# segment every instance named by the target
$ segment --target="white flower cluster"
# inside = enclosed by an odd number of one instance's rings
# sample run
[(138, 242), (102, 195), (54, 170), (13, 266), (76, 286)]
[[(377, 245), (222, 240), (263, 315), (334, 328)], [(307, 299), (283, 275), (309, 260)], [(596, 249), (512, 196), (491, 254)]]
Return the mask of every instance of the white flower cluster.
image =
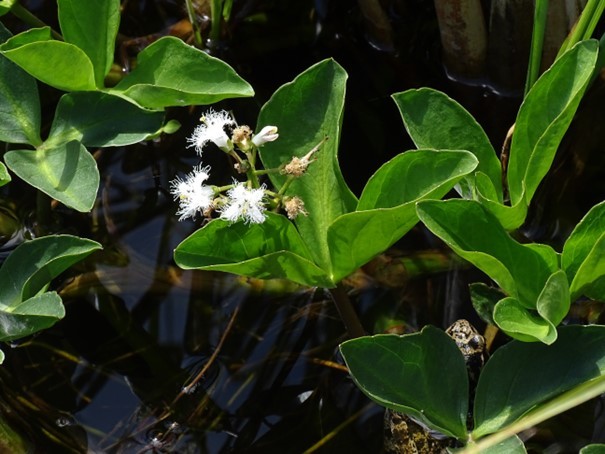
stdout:
[[(221, 218), (231, 222), (242, 220), (247, 223), (262, 223), (266, 220), (265, 210), (266, 187), (262, 185), (254, 189), (245, 183), (235, 181), (233, 186), (226, 193), (226, 198), (220, 195), (220, 189), (205, 184), (210, 175), (210, 166), (203, 167), (200, 163), (195, 169), (183, 179), (178, 177), (170, 183), (171, 187), (170, 192), (179, 203), (179, 209), (177, 213), (180, 221), (189, 218), (194, 218), (198, 213), (204, 216), (209, 216), (212, 210), (219, 212)], [(191, 137), (187, 139), (190, 147), (194, 147), (197, 153), (201, 156), (205, 146), (211, 142), (226, 153), (234, 153), (234, 140), (240, 140), (242, 144), (251, 142), (257, 148), (268, 142), (278, 139), (277, 126), (266, 126), (256, 135), (252, 135), (248, 127), (240, 128), (239, 137), (243, 134), (248, 136), (232, 140), (226, 131), (235, 129), (236, 123), (232, 116), (226, 111), (217, 112), (211, 109), (208, 113), (201, 118), (201, 124), (196, 127)]]
[(247, 188), (244, 183), (237, 183), (234, 187), (228, 190), (227, 195), (229, 198), (227, 205), (221, 211), (221, 218), (234, 222), (240, 219), (250, 223), (262, 223), (266, 218), (263, 200), (265, 196), (265, 187), (264, 185), (259, 188), (253, 189)]

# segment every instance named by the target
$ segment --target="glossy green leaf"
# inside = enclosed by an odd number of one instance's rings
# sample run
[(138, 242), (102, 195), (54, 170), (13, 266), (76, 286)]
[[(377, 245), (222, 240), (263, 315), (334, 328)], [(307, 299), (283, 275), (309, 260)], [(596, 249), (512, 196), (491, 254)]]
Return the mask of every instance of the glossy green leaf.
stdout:
[[(84, 51), (72, 44), (51, 39), (50, 30), (47, 26), (40, 29), (29, 30), (13, 37), (0, 46), (0, 52), (34, 77), (51, 86), (66, 91), (74, 91), (95, 90), (96, 88), (92, 63)], [(49, 67), (49, 62), (52, 62), (52, 67)]]
[(493, 319), (497, 326), (510, 336), (524, 342), (532, 342), (539, 341), (547, 344), (551, 344), (556, 340), (557, 336), (556, 328), (535, 311), (530, 310), (516, 299), (511, 297), (507, 297), (498, 302), (494, 308)]
[[(31, 144), (35, 146), (41, 144), (40, 131), (40, 105), (36, 81), (15, 64), (3, 56), (0, 56), (0, 141), (11, 143)], [(4, 41), (10, 38), (10, 33), (0, 22), (0, 41)]]
[(283, 216), (267, 212), (267, 219), (261, 224), (247, 224), (243, 222), (232, 223), (219, 219), (213, 220), (187, 238), (175, 249), (174, 258), (178, 266), (185, 269), (200, 269), (221, 271), (264, 279), (273, 278), (286, 278), (303, 285), (331, 287), (331, 284), (325, 273), (312, 262), (309, 252), (292, 223)]
[(16, 313), (34, 313), (36, 309), (32, 309), (30, 305), (23, 305), (23, 303), (36, 295), (54, 278), (74, 264), (101, 247), (97, 242), (69, 235), (55, 235), (40, 238), (26, 242), (20, 245), (9, 255), (0, 269), (0, 308), (6, 312), (15, 312), (18, 307), (22, 308)]
[(570, 305), (569, 285), (564, 270), (558, 270), (549, 277), (537, 299), (535, 308), (537, 313), (529, 310), (518, 301), (513, 298), (505, 298), (498, 303), (494, 310), (494, 322), (508, 334), (517, 339), (527, 341), (540, 341), (550, 345), (557, 339), (557, 332), (556, 327), (568, 313)]
[(602, 202), (591, 209), (577, 225), (565, 243), (562, 254), (562, 266), (566, 273), (571, 286), (571, 297), (573, 301), (583, 294), (596, 299), (605, 299), (605, 202)]
[[(393, 97), (400, 111), (407, 131), (418, 148), (469, 150), (480, 160), (476, 170), (483, 173), (491, 180), (494, 189), (493, 200), (502, 203), (502, 175), (500, 162), (486, 134), (474, 118), (458, 103), (443, 93), (429, 88), (421, 88), (394, 94)], [(460, 184), (462, 189), (461, 193), (466, 198), (473, 198), (474, 179), (470, 177)]]
[[(331, 262), (327, 236), (328, 228), (336, 218), (355, 209), (357, 200), (345, 183), (338, 164), (337, 154), (341, 129), (347, 73), (334, 60), (324, 60), (305, 71), (292, 82), (280, 87), (262, 109), (258, 121), (258, 129), (266, 125), (278, 126), (280, 136), (277, 141), (264, 144), (260, 152), (265, 168), (275, 168), (291, 160), (292, 156), (302, 157), (321, 144), (320, 149), (314, 155), (316, 159), (309, 167), (306, 174), (292, 183), (286, 191), (286, 195), (296, 195), (304, 201), (308, 216), (297, 216), (296, 223), (302, 237), (310, 249), (314, 262), (331, 275)], [(284, 184), (285, 176), (271, 173), (270, 178), (278, 189)]]
[(50, 148), (74, 140), (80, 141), (84, 145), (90, 147), (103, 147), (128, 145), (139, 142), (153, 135), (161, 128), (164, 117), (163, 112), (145, 110), (135, 104), (117, 96), (96, 91), (98, 92), (82, 92), (65, 94), (61, 98), (57, 107), (54, 120), (45, 147)]
[(605, 326), (568, 326), (559, 328), (558, 340), (552, 345), (514, 341), (498, 349), (483, 368), (477, 386), (474, 409), (475, 427), (472, 438), (476, 439), (497, 431), (516, 421), (531, 409), (536, 408), (557, 396), (605, 373)]
[(605, 454), (605, 444), (591, 444), (582, 448), (579, 452), (581, 454)]
[[(19, 0), (0, 0), (0, 16), (2, 16), (6, 14), (11, 11), (12, 6)], [(0, 357), (0, 363), (1, 363), (3, 359), (3, 355), (1, 359)]]
[(579, 43), (557, 60), (540, 78), (534, 85), (523, 102), (518, 114), (512, 140), (507, 174), (511, 203), (515, 205), (524, 199), (526, 204), (530, 202), (538, 186), (550, 168), (558, 147), (573, 117), (581, 99), (590, 81), (597, 60), (598, 43), (595, 39)]
[(85, 212), (91, 210), (95, 200), (99, 184), (99, 173), (94, 159), (82, 144), (76, 141), (72, 141), (49, 149), (27, 150), (14, 150), (6, 153), (4, 158), (9, 169), (26, 182), (66, 205), (79, 211)]
[(486, 175), (480, 172), (476, 172), (476, 180), (477, 200), (494, 215), (505, 230), (510, 231), (515, 230), (522, 226), (527, 215), (528, 209), (527, 203), (523, 200), (512, 206), (504, 204), (496, 200), (497, 195), (492, 183)]
[(144, 107), (159, 108), (170, 106), (178, 106), (211, 104), (227, 98), (247, 97), (255, 95), (252, 87), (246, 82), (227, 64), (173, 37), (163, 37), (147, 47), (138, 55), (136, 68), (114, 88)]
[(359, 388), (372, 400), (383, 406), (418, 418), (431, 427), (445, 434), (465, 440), (467, 435), (466, 422), (469, 383), (464, 359), (460, 351), (450, 337), (443, 331), (431, 326), (427, 326), (419, 333), (401, 336), (393, 335), (378, 335), (353, 339), (341, 344), (340, 349), (352, 377)]
[(447, 151), (419, 150), (402, 153), (385, 164), (371, 177), (363, 191), (356, 211), (339, 217), (329, 228), (328, 237), (333, 273), (332, 280), (337, 282), (374, 257), (388, 248), (398, 240), (418, 222), (415, 207), (416, 201), (428, 198), (441, 198), (463, 177), (473, 171), (477, 164), (477, 160), (472, 153), (464, 151)]
[(0, 186), (2, 186), (10, 182), (11, 178), (6, 167), (3, 163), (0, 162)]
[(421, 201), (417, 206), (417, 212), (422, 222), (435, 234), (443, 240), (459, 255), (475, 265), (489, 276), (510, 296), (515, 298), (526, 308), (535, 310), (537, 300), (551, 274), (558, 270), (558, 257), (553, 249), (544, 245), (526, 245), (516, 242), (503, 228), (492, 213), (486, 210), (479, 202), (468, 200), (452, 200), (443, 201)]
[(97, 0), (90, 2), (83, 2), (79, 0), (58, 0), (58, 12), (62, 35), (67, 43), (73, 44), (85, 52), (93, 66), (96, 86), (101, 89), (104, 85), (104, 78), (113, 63), (115, 40), (117, 35), (120, 16), (120, 0)]
[(539, 405), (522, 416), (514, 422), (492, 434), (480, 439), (476, 444), (470, 444), (463, 450), (462, 454), (478, 454), (515, 434), (531, 428), (551, 418), (601, 395), (605, 392), (605, 375), (599, 375), (599, 376), (584, 382), (548, 401)]
[(46, 292), (31, 298), (10, 311), (0, 310), (0, 341), (8, 341), (21, 338), (50, 327), (65, 316), (65, 310), (60, 297), (56, 292)]

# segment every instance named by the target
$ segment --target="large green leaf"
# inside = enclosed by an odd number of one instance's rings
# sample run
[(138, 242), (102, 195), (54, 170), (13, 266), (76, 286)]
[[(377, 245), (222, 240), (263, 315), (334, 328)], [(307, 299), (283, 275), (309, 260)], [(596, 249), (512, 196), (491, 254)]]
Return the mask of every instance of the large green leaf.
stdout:
[(7, 341), (20, 338), (49, 327), (65, 316), (65, 310), (57, 292), (48, 292), (40, 293), (51, 280), (72, 265), (101, 247), (97, 242), (68, 235), (55, 235), (28, 241), (18, 246), (8, 257), (0, 270), (0, 341)]
[[(443, 93), (429, 88), (420, 88), (392, 95), (402, 116), (407, 131), (418, 148), (425, 148), (459, 150), (467, 150), (473, 153), (479, 161), (477, 171), (482, 172), (489, 177), (495, 191), (493, 201), (502, 202), (502, 175), (500, 162), (486, 134), (474, 118), (458, 103)], [(474, 198), (474, 180), (470, 177), (460, 184), (464, 198)]]
[(605, 373), (605, 326), (569, 326), (559, 328), (558, 340), (552, 345), (537, 343), (530, 344), (514, 341), (498, 349), (483, 368), (477, 385), (474, 409), (475, 427), (472, 438), (476, 439), (497, 431), (514, 422), (531, 409), (536, 408), (558, 395)]
[(551, 345), (557, 338), (557, 326), (568, 313), (570, 305), (569, 285), (564, 270), (558, 270), (549, 277), (536, 301), (536, 314), (527, 310), (519, 301), (513, 298), (504, 298), (496, 304), (493, 315), (494, 321), (503, 331), (519, 340), (528, 341), (540, 341)]
[(120, 17), (120, 0), (99, 0), (83, 2), (79, 0), (58, 0), (58, 12), (62, 35), (67, 43), (73, 44), (85, 52), (93, 66), (96, 86), (101, 89), (104, 85), (104, 77), (108, 72), (113, 62), (115, 41), (117, 34)]
[(512, 206), (496, 201), (498, 196), (494, 187), (490, 179), (484, 174), (480, 172), (475, 173), (476, 178), (475, 183), (476, 183), (477, 199), (486, 208), (496, 217), (504, 229), (508, 231), (512, 231), (518, 229), (524, 223), (528, 210), (528, 205), (522, 200)]
[(82, 92), (65, 94), (61, 98), (57, 107), (54, 120), (45, 147), (50, 148), (74, 140), (80, 141), (84, 145), (90, 147), (123, 146), (139, 142), (154, 134), (161, 128), (164, 117), (163, 112), (145, 110), (135, 104), (117, 96), (97, 91), (98, 92)]
[[(41, 143), (40, 132), (40, 106), (36, 81), (15, 64), (3, 56), (0, 56), (0, 141), (11, 143), (28, 143), (36, 146)], [(10, 33), (0, 22), (0, 42), (10, 38)]]
[(0, 270), (0, 308), (7, 312), (30, 313), (35, 309), (28, 309), (28, 312), (24, 312), (24, 308), (31, 308), (22, 304), (40, 292), (50, 281), (72, 265), (102, 247), (97, 242), (68, 235), (55, 235), (40, 238), (26, 242), (20, 245), (8, 256)]
[[(346, 71), (332, 60), (324, 60), (303, 72), (292, 82), (280, 87), (262, 109), (258, 121), (258, 126), (273, 125), (279, 127), (279, 140), (265, 144), (261, 149), (261, 158), (266, 168), (275, 168), (291, 160), (293, 156), (301, 157), (305, 155), (327, 138), (315, 156), (316, 160), (309, 166), (307, 173), (292, 183), (285, 194), (299, 196), (304, 202), (309, 215), (297, 217), (296, 222), (302, 237), (311, 250), (313, 261), (331, 275), (331, 262), (327, 237), (328, 228), (336, 218), (355, 209), (357, 200), (345, 183), (339, 167), (337, 157), (343, 111), (346, 77)], [(278, 189), (284, 184), (286, 176), (270, 174), (271, 180)]]
[(79, 141), (71, 141), (49, 149), (43, 148), (35, 150), (17, 150), (9, 151), (4, 157), (7, 165), (14, 173), (26, 182), (66, 205), (79, 211), (85, 212), (91, 210), (95, 200), (99, 184), (99, 173), (94, 158)]
[(582, 294), (598, 299), (605, 299), (605, 202), (602, 202), (591, 209), (575, 228), (565, 243), (562, 254), (562, 266), (566, 273), (571, 286), (571, 296), (574, 300)]
[[(84, 52), (75, 45), (51, 39), (50, 28), (42, 28), (29, 30), (13, 37), (0, 46), (0, 53), (11, 60), (37, 79), (49, 85), (64, 91), (72, 91), (95, 90), (96, 88), (92, 62)], [(53, 66), (48, 66), (51, 61)]]
[(551, 418), (601, 395), (605, 392), (605, 375), (599, 375), (599, 376), (584, 382), (560, 394), (556, 397), (538, 405), (533, 409), (527, 412), (517, 420), (494, 433), (480, 439), (477, 443), (469, 444), (465, 449), (461, 450), (461, 454), (478, 454), (483, 453), (487, 449), (514, 435), (531, 428)]
[(503, 228), (492, 213), (485, 209), (479, 202), (468, 200), (452, 200), (443, 201), (421, 201), (417, 206), (418, 215), (423, 223), (435, 234), (443, 240), (459, 255), (472, 263), (488, 275), (506, 292), (517, 299), (527, 308), (535, 308), (537, 300), (551, 274), (558, 270), (558, 256), (552, 248), (542, 245), (527, 245), (516, 242)]
[(3, 163), (0, 162), (0, 186), (2, 186), (10, 182), (11, 178), (6, 167)]
[(31, 298), (9, 312), (4, 310), (0, 309), (0, 341), (8, 341), (21, 338), (50, 327), (65, 316), (65, 310), (60, 297), (56, 292), (46, 292)]
[(466, 422), (469, 393), (469, 385), (467, 372), (463, 356), (453, 340), (443, 331), (427, 325), (420, 333), (401, 336), (393, 335), (378, 335), (353, 339), (341, 344), (340, 349), (353, 379), (359, 388), (371, 399), (383, 406), (418, 418), (431, 427), (445, 434), (465, 440), (467, 435)]
[(332, 280), (337, 282), (374, 257), (388, 248), (398, 240), (418, 222), (415, 207), (416, 201), (428, 198), (439, 198), (446, 194), (457, 182), (476, 167), (477, 161), (473, 154), (465, 151), (447, 151), (419, 150), (402, 153), (385, 164), (371, 177), (363, 191), (356, 211), (339, 217), (329, 228), (328, 235), (332, 266)]
[(216, 270), (265, 279), (270, 278), (286, 278), (303, 285), (331, 287), (331, 283), (324, 272), (312, 262), (309, 252), (292, 223), (283, 216), (267, 212), (267, 219), (261, 224), (247, 224), (243, 222), (232, 223), (219, 219), (214, 220), (188, 237), (175, 249), (174, 256), (175, 261), (181, 268), (192, 269)]
[(512, 139), (508, 169), (508, 183), (512, 206), (524, 200), (526, 204), (530, 202), (539, 184), (550, 168), (560, 142), (574, 116), (577, 107), (591, 79), (598, 55), (598, 43), (595, 39), (579, 43), (557, 60), (550, 69), (546, 71), (534, 85), (523, 102), (518, 114)]
[(147, 47), (138, 55), (136, 68), (114, 88), (144, 107), (161, 108), (168, 106), (179, 106), (211, 104), (227, 98), (254, 96), (253, 88), (240, 77), (236, 73), (229, 65), (173, 37), (163, 37)]

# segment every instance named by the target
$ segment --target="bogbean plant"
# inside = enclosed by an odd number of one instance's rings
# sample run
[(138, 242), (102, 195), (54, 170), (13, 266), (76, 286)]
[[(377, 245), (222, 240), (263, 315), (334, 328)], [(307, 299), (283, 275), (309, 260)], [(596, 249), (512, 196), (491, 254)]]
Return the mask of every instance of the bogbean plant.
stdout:
[[(163, 132), (174, 132), (179, 126), (172, 121), (165, 124), (164, 107), (213, 103), (226, 98), (254, 95), (252, 88), (225, 63), (172, 37), (164, 37), (154, 42), (138, 55), (136, 67), (112, 87), (105, 82), (114, 60), (115, 43), (120, 19), (120, 0), (104, 0), (90, 2), (58, 0), (58, 13), (62, 36), (47, 27), (34, 28), (13, 36), (0, 22), (0, 140), (8, 145), (0, 167), (0, 186), (12, 180), (8, 170), (41, 192), (71, 208), (83, 212), (91, 211), (95, 201), (99, 184), (99, 171), (89, 148), (124, 146), (152, 138)], [(48, 283), (62, 271), (102, 246), (96, 242), (67, 235), (51, 235), (23, 243), (13, 251), (0, 271), (0, 341), (10, 341), (50, 327), (66, 313), (57, 292), (46, 291)], [(48, 135), (42, 138), (41, 106), (36, 79), (65, 93), (59, 99)], [(0, 16), (12, 12), (22, 12), (23, 8), (14, 0), (2, 0), (0, 4)], [(44, 202), (49, 203), (46, 197), (39, 197)], [(5, 356), (0, 351), (0, 363)]]
[[(219, 115), (224, 123), (214, 144), (233, 156), (235, 167), (247, 180), (219, 188), (202, 186), (209, 170), (201, 164), (186, 178), (173, 181), (173, 192), (180, 202), (180, 216), (201, 213), (211, 220), (176, 247), (175, 260), (181, 267), (224, 271), (260, 278), (286, 278), (305, 285), (335, 288), (343, 278), (394, 243), (419, 220), (457, 253), (491, 277), (500, 289), (477, 284), (472, 287), (473, 300), (481, 315), (515, 340), (495, 352), (480, 375), (474, 401), (472, 429), (468, 429), (469, 381), (463, 356), (446, 333), (429, 325), (419, 333), (404, 336), (384, 335), (357, 338), (343, 343), (340, 349), (356, 383), (370, 398), (389, 408), (415, 416), (431, 428), (461, 441), (471, 452), (499, 442), (495, 449), (524, 453), (525, 448), (515, 433), (605, 391), (605, 326), (559, 326), (573, 301), (581, 296), (604, 299), (605, 261), (602, 245), (605, 237), (605, 202), (593, 208), (570, 235), (561, 253), (544, 244), (520, 244), (508, 233), (522, 226), (534, 193), (551, 166), (559, 144), (597, 69), (599, 42), (588, 39), (571, 48), (534, 85), (521, 106), (512, 135), (504, 179), (499, 159), (481, 127), (461, 106), (441, 92), (429, 89), (412, 90), (394, 95), (406, 128), (419, 150), (404, 152), (381, 167), (369, 180), (358, 200), (349, 190), (338, 168), (337, 154), (346, 74), (333, 60), (322, 61), (279, 89), (260, 111), (257, 136), (247, 136), (242, 147), (234, 136), (225, 136), (224, 130), (235, 127), (235, 121), (225, 113)], [(195, 145), (206, 144), (216, 113), (209, 113), (191, 139)], [(270, 129), (272, 136), (257, 150), (264, 168), (256, 170), (256, 147), (245, 145)], [(299, 211), (292, 221), (278, 212), (286, 200), (298, 200)], [(312, 161), (300, 176), (284, 171), (295, 160)], [(437, 200), (455, 185), (461, 199)], [(200, 206), (191, 206), (194, 191), (200, 191)], [(269, 190), (258, 182), (264, 175), (275, 189)]]
[[(604, 299), (605, 259), (600, 245), (605, 235), (605, 202), (593, 208), (570, 235), (561, 254), (545, 244), (520, 244), (508, 233), (523, 225), (532, 197), (551, 165), (560, 142), (598, 66), (599, 42), (591, 40), (578, 43), (536, 82), (520, 108), (511, 141), (504, 187), (500, 161), (483, 130), (467, 111), (443, 93), (430, 89), (411, 90), (393, 95), (407, 130), (419, 149), (407, 151), (387, 162), (369, 179), (358, 200), (347, 187), (338, 168), (337, 154), (346, 76), (344, 70), (331, 59), (318, 63), (278, 90), (260, 111), (256, 135), (249, 135), (240, 146), (235, 120), (226, 113), (206, 115), (190, 140), (199, 150), (209, 140), (233, 158), (234, 166), (247, 180), (222, 187), (204, 187), (209, 169), (200, 163), (187, 178), (173, 181), (173, 192), (180, 203), (180, 216), (204, 215), (207, 223), (176, 247), (174, 258), (181, 267), (230, 272), (258, 278), (286, 278), (304, 285), (332, 288), (335, 302), (343, 295), (337, 290), (342, 279), (389, 247), (420, 220), (458, 254), (491, 277), (499, 289), (477, 284), (472, 287), (473, 302), (483, 317), (516, 340), (497, 350), (481, 372), (474, 401), (472, 429), (468, 429), (469, 380), (464, 359), (454, 342), (441, 330), (428, 326), (417, 334), (364, 336), (342, 343), (341, 350), (355, 383), (370, 397), (383, 406), (415, 416), (433, 429), (457, 439), (471, 450), (495, 443), (505, 452), (524, 452), (523, 444), (514, 433), (605, 391), (605, 326), (559, 326), (573, 301), (581, 296)], [(292, 220), (279, 213), (286, 200), (296, 200), (300, 210)], [(295, 176), (284, 170), (295, 160), (310, 162), (303, 173)], [(246, 144), (264, 136), (270, 130), (271, 141), (256, 140), (263, 169), (256, 169), (257, 148)], [(455, 186), (461, 198), (437, 200)], [(216, 117), (223, 123), (216, 138), (211, 138)], [(200, 192), (200, 206), (193, 204), (195, 190)], [(349, 322), (350, 335), (360, 333)]]

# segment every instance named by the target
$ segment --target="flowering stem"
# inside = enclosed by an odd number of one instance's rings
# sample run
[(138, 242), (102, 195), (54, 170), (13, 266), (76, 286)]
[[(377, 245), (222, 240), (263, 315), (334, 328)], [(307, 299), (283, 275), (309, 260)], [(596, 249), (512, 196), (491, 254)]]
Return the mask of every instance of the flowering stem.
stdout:
[(280, 169), (276, 168), (272, 169), (266, 169), (254, 171), (257, 176), (265, 175), (280, 173)]
[(280, 197), (284, 195), (286, 190), (287, 190), (291, 183), (294, 181), (295, 177), (294, 177), (290, 175), (282, 186), (277, 194), (278, 197)]
[(246, 156), (250, 167), (246, 174), (248, 178), (251, 182), (253, 188), (259, 188), (260, 184), (257, 171), (255, 169), (256, 154), (256, 150), (254, 149), (250, 152), (246, 152)]

